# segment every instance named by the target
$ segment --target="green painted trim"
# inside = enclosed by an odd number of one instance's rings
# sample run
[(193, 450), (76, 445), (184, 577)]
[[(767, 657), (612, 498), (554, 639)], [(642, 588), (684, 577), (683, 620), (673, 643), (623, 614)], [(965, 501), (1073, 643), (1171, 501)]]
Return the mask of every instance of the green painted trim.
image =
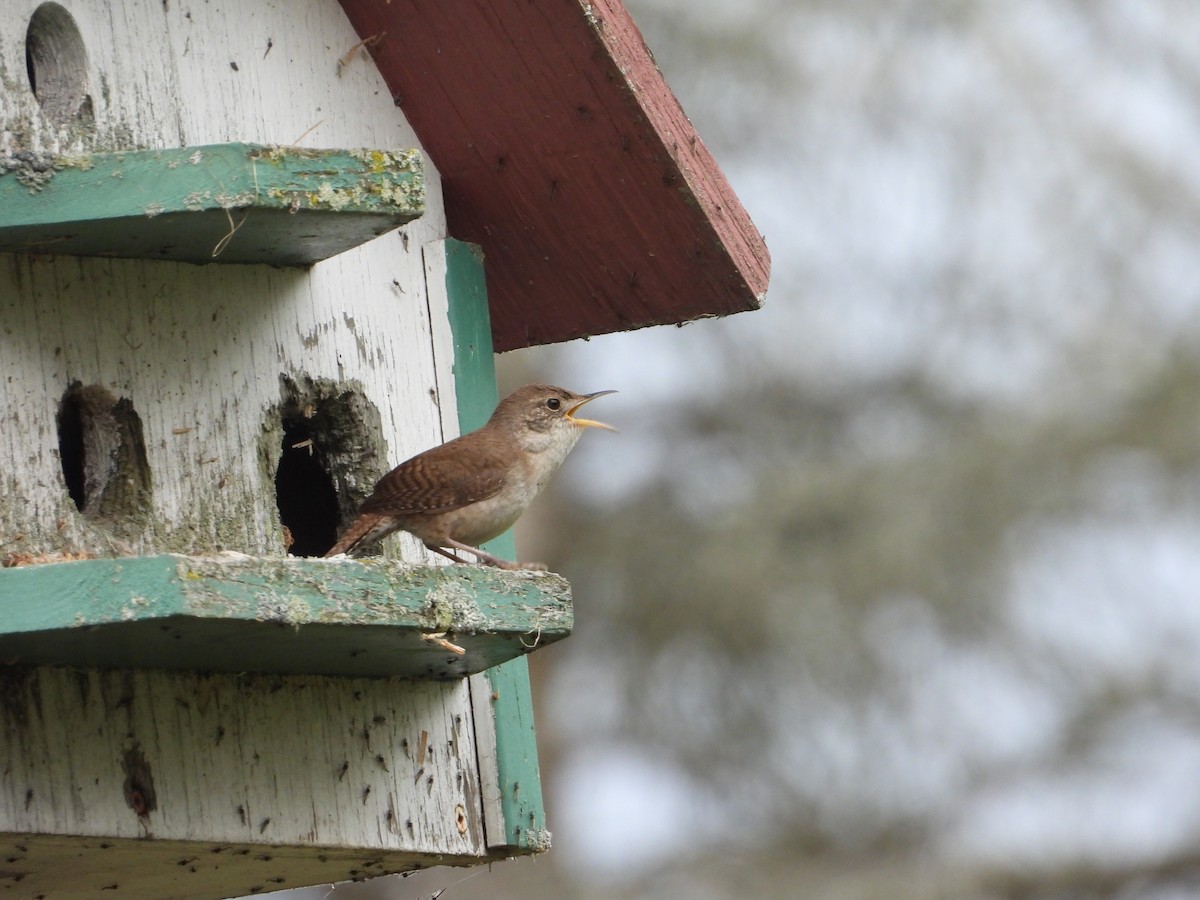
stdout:
[[(203, 558), (162, 555), (72, 562), (0, 570), (0, 658), (31, 664), (336, 675), (455, 678), (481, 671), (530, 651), (530, 633), (539, 633), (538, 645), (566, 637), (572, 622), (569, 584), (557, 576), (462, 566), (414, 566), (388, 561), (332, 561), (285, 558)], [(458, 655), (422, 639), (424, 634), (443, 632), (467, 653)]]
[(213, 262), (307, 265), (360, 244), (416, 218), (424, 212), (424, 175), (418, 150), (320, 150), (234, 143), (194, 147), (64, 156), (0, 157), (0, 251), (163, 259), (201, 263)]
[[(548, 849), (549, 837), (546, 829), (527, 660), (515, 659), (485, 672), (492, 689), (498, 768), (507, 843), (516, 850), (535, 851)], [(446, 283), (455, 356), (454, 373), (461, 431), (477, 429), (488, 419), (498, 400), (482, 252), (477, 246), (453, 240), (446, 240)], [(506, 558), (515, 559), (515, 545), (510, 532), (485, 545), (489, 551)]]
[[(449, 304), (448, 316), (450, 321), (454, 352), (453, 369), (458, 406), (459, 427), (463, 433), (479, 428), (488, 420), (499, 399), (496, 382), (482, 248), (474, 244), (449, 239), (444, 242), (446, 263), (446, 287)], [(508, 541), (511, 550), (511, 534), (506, 534), (496, 541)]]

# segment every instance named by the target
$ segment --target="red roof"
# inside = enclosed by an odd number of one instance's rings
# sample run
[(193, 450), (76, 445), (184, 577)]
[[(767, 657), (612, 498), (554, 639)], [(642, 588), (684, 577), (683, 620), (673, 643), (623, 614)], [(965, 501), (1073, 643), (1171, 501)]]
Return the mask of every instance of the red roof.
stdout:
[(768, 282), (769, 255), (761, 237), (663, 79), (627, 10), (614, 0), (340, 0), (352, 24), (368, 45), (378, 68), (442, 176), (450, 235), (482, 245), (485, 253), (494, 342), (497, 351), (753, 309), (761, 304)]

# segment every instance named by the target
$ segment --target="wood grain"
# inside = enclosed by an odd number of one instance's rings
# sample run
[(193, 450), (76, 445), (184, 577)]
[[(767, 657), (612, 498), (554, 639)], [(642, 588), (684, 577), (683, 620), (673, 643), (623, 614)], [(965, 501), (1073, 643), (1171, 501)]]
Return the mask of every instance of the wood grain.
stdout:
[(9, 861), (0, 866), (0, 886), (24, 896), (65, 891), (71, 896), (217, 896), (356, 877), (410, 868), (418, 854), (443, 854), (439, 862), (461, 863), (484, 856), (472, 718), (466, 710), (466, 682), (418, 685), (401, 680), (9, 667), (0, 668), (0, 687), (6, 714), (0, 721), (0, 756), (6, 760), (5, 778), (0, 779), (0, 818), (8, 833), (0, 838)]

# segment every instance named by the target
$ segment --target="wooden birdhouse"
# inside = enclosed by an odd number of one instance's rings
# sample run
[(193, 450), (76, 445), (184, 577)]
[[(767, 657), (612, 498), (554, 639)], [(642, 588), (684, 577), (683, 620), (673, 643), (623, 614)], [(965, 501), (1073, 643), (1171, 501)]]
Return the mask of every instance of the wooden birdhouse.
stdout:
[(174, 0), (14, 0), (0, 22), (0, 441), (0, 761), (0, 893), (16, 897), (227, 897), (439, 865), (468, 865), (547, 848), (524, 653), (567, 635), (573, 618), (568, 584), (555, 575), (436, 564), (415, 538), (399, 536), (367, 560), (318, 560), (381, 474), (403, 459), (483, 422), (496, 401), (492, 351), (755, 308), (766, 288), (768, 261), (763, 243), (667, 88), (619, 1), (246, 0), (228, 4)]

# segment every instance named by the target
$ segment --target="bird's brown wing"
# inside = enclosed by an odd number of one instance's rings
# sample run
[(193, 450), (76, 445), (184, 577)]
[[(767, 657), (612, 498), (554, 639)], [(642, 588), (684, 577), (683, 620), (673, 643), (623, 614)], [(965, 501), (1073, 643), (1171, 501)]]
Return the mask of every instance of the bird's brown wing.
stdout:
[(504, 487), (506, 470), (505, 461), (500, 455), (482, 452), (477, 447), (466, 462), (455, 440), (420, 454), (399, 465), (377, 483), (371, 496), (366, 499), (360, 508), (360, 513), (373, 513), (397, 516), (422, 513), (433, 514), (449, 511), (492, 497)]

